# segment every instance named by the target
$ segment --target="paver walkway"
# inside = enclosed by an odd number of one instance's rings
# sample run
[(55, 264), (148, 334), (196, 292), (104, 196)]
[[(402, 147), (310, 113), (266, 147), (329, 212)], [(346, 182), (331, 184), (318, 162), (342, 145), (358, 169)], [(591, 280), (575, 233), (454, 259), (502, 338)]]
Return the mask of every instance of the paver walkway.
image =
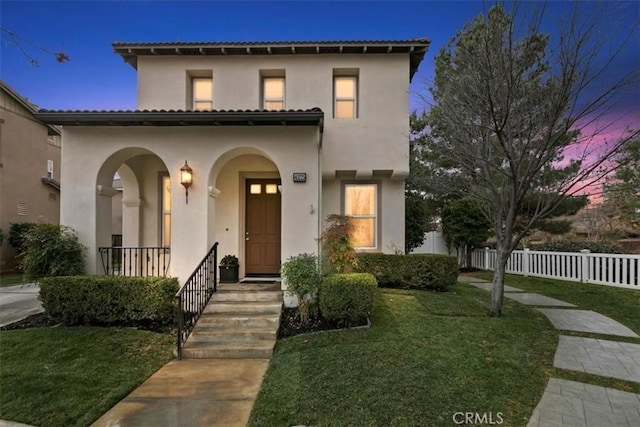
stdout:
[(534, 293), (505, 293), (505, 297), (516, 301), (522, 304), (530, 306), (554, 306), (575, 307), (575, 305), (556, 299), (552, 298), (542, 295)]
[(561, 335), (554, 359), (554, 367), (605, 376), (640, 383), (640, 344), (611, 341), (584, 337), (566, 336)]
[(560, 309), (544, 309), (542, 308), (537, 310), (541, 312), (549, 319), (556, 329), (609, 335), (613, 335), (638, 338), (637, 334), (627, 327), (616, 321), (608, 317), (596, 312), (588, 310)]
[[(631, 427), (640, 426), (640, 395), (609, 388), (554, 378), (550, 378), (542, 397), (526, 427), (584, 426), (608, 427), (612, 426)], [(583, 337), (565, 336), (561, 334), (554, 360), (554, 367), (636, 382), (640, 382), (640, 344), (636, 344)], [(639, 337), (632, 330), (616, 321), (594, 311), (563, 308), (538, 308), (548, 318), (556, 329), (630, 337)], [(533, 306), (572, 305), (559, 300), (532, 293), (509, 293), (505, 284), (505, 297)], [(477, 279), (472, 281), (463, 280), (471, 285), (490, 291), (491, 283)]]
[(608, 388), (566, 380), (551, 378), (539, 403), (535, 409), (527, 427), (573, 426), (603, 427), (636, 427), (640, 425), (640, 395)]
[[(484, 281), (485, 282), (466, 282), (469, 284), (476, 287), (487, 291), (491, 291), (493, 286), (492, 283)], [(507, 292), (511, 293), (524, 292), (524, 291), (518, 288), (507, 285), (504, 285), (504, 292), (507, 293)]]

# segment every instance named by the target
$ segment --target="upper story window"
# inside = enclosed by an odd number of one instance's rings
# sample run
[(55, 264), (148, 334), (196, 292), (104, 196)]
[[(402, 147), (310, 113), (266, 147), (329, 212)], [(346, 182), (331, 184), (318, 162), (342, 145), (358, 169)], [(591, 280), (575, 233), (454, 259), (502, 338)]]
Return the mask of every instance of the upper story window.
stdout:
[(358, 105), (357, 98), (357, 86), (358, 78), (355, 76), (334, 76), (334, 118), (343, 119), (353, 119), (357, 118)]
[(344, 196), (344, 215), (349, 216), (353, 221), (355, 230), (351, 236), (350, 241), (352, 245), (355, 249), (376, 249), (378, 244), (377, 242), (378, 230), (378, 185), (374, 183), (365, 183), (361, 184), (345, 184), (343, 192)]
[(263, 77), (262, 79), (263, 109), (268, 110), (281, 110), (285, 109), (285, 77)]
[(192, 77), (192, 88), (193, 110), (209, 110), (213, 109), (213, 83), (211, 77)]

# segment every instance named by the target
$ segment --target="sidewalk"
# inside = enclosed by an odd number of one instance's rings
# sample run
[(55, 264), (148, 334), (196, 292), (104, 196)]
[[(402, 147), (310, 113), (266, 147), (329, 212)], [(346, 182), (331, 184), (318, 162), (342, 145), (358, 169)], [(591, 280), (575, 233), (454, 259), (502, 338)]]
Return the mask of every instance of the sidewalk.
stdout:
[[(640, 425), (640, 395), (594, 385), (554, 378), (550, 378), (542, 397), (526, 427), (579, 426), (607, 426), (635, 427)], [(640, 344), (621, 342), (611, 340), (561, 335), (554, 359), (553, 367), (640, 383)], [(640, 338), (635, 332), (612, 319), (594, 311), (574, 309), (574, 305), (538, 294), (528, 293), (513, 287), (505, 286), (505, 297), (529, 306), (555, 308), (536, 308), (547, 317), (556, 329), (605, 335)], [(492, 285), (487, 281), (466, 276), (460, 276), (459, 281), (489, 291)]]
[(21, 320), (29, 316), (43, 312), (42, 303), (38, 300), (39, 286), (33, 283), (24, 284), (0, 288), (0, 328), (14, 322)]
[(189, 359), (170, 362), (162, 368), (95, 422), (92, 427), (137, 426), (172, 427), (190, 427), (194, 426), (221, 427), (246, 426), (252, 407), (260, 388), (269, 363), (269, 359)]

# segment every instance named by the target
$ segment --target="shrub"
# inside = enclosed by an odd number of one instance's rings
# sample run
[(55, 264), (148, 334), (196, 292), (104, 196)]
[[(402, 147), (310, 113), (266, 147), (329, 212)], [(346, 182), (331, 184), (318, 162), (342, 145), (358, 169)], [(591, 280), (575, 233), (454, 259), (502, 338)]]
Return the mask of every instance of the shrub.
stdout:
[(25, 252), (26, 248), (25, 246), (27, 235), (38, 223), (11, 223), (9, 228), (8, 241), (10, 245), (14, 250), (17, 255), (20, 256)]
[(175, 295), (179, 288), (177, 278), (106, 276), (73, 276), (71, 277), (50, 277), (42, 279), (40, 283), (40, 299), (47, 314), (52, 318), (67, 325), (103, 325), (136, 326), (151, 322), (163, 324), (171, 324), (175, 322), (176, 310)]
[(565, 241), (557, 241), (531, 245), (530, 249), (538, 251), (569, 252), (579, 252), (582, 250), (586, 249), (593, 253), (606, 253), (619, 254), (624, 253), (621, 247), (617, 245), (603, 242), (583, 241), (576, 240), (572, 241), (567, 240)]
[(327, 274), (334, 273), (344, 273), (352, 271), (357, 265), (357, 260), (355, 251), (350, 242), (350, 237), (354, 231), (354, 226), (348, 216), (332, 214), (327, 217), (327, 226), (320, 237), (323, 244), (325, 270)]
[(318, 266), (318, 258), (313, 254), (303, 253), (288, 259), (281, 267), (281, 273), (287, 284), (287, 293), (294, 295), (298, 298), (298, 308), (302, 322), (307, 323), (310, 314), (314, 314), (313, 309), (320, 283), (321, 278)]
[(368, 273), (346, 273), (344, 274), (336, 274), (328, 276), (323, 280), (320, 290), (320, 309), (324, 317), (327, 319), (346, 323), (348, 325), (353, 325), (358, 324), (368, 318), (373, 310), (374, 298), (377, 291), (377, 282), (374, 276)]
[(430, 254), (415, 254), (403, 255), (377, 254), (358, 254), (359, 264), (358, 271), (370, 273), (374, 275), (380, 286), (408, 289), (426, 289), (438, 291), (444, 291), (447, 287), (456, 283), (458, 274), (458, 263), (456, 257), (446, 255)]
[(25, 249), (22, 267), (26, 279), (36, 279), (49, 276), (67, 276), (84, 274), (84, 247), (79, 241), (74, 231), (68, 227), (51, 224), (40, 223), (33, 226), (26, 235), (24, 245)]

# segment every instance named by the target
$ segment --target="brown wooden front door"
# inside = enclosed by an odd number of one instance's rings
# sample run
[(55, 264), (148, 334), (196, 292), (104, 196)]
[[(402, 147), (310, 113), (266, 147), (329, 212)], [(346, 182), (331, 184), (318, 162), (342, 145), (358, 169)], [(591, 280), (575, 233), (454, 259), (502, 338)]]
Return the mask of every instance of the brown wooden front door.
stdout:
[(246, 220), (245, 243), (245, 275), (278, 275), (280, 270), (281, 220), (281, 196), (278, 190), (280, 179), (246, 179)]

